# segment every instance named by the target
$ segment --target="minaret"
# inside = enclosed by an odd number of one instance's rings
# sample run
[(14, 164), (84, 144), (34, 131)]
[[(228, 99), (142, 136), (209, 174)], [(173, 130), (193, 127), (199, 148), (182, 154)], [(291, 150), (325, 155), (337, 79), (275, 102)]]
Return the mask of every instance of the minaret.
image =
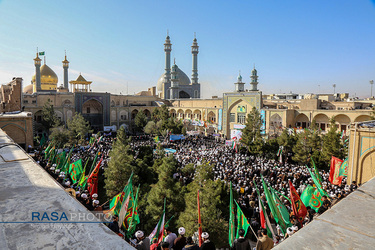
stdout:
[(255, 68), (255, 64), (254, 67), (251, 73), (250, 79), (251, 77), (251, 83), (250, 83), (252, 87), (251, 91), (258, 91), (257, 87), (258, 83), (257, 79), (258, 81), (257, 70)]
[(194, 37), (193, 43), (191, 47), (192, 49), (192, 76), (191, 80), (192, 84), (198, 84), (198, 64), (197, 56), (199, 52), (198, 50), (199, 48), (196, 37)]
[(170, 61), (170, 55), (172, 48), (172, 44), (171, 44), (169, 35), (167, 35), (164, 45), (165, 57), (165, 74), (164, 83), (169, 83), (170, 81), (171, 76), (170, 74), (171, 70)]
[(41, 75), (40, 71), (41, 63), (42, 60), (39, 58), (38, 53), (38, 51), (36, 54), (36, 58), (34, 59), (34, 63), (36, 71), (35, 78), (35, 83), (33, 87), (33, 91), (34, 93), (40, 91), (41, 91)]
[(235, 84), (235, 91), (238, 92), (243, 92), (244, 90), (244, 84), (246, 84), (242, 82), (242, 77), (239, 71), (239, 74), (237, 78), (237, 82)]
[(67, 60), (66, 51), (65, 54), (65, 58), (63, 62), (62, 60), (64, 72), (64, 87), (65, 89), (69, 89), (68, 75), (69, 61)]
[(170, 95), (170, 99), (178, 99), (179, 97), (179, 86), (178, 71), (178, 67), (175, 63), (175, 61), (174, 60), (174, 65), (172, 66), (171, 79)]

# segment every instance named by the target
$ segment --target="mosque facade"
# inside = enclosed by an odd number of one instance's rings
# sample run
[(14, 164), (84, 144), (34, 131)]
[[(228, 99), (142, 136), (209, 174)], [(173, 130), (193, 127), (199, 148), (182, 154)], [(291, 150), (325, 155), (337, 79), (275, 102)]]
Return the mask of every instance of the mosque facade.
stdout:
[(35, 135), (41, 135), (44, 131), (41, 123), (43, 106), (47, 101), (53, 106), (56, 114), (64, 123), (77, 112), (81, 113), (96, 131), (108, 128), (117, 129), (122, 126), (127, 128), (131, 133), (134, 120), (138, 112), (144, 112), (149, 119), (153, 110), (163, 104), (168, 106), (172, 117), (183, 120), (188, 124), (192, 124), (195, 130), (200, 130), (206, 133), (213, 133), (220, 134), (229, 139), (238, 136), (245, 125), (247, 115), (254, 107), (258, 109), (263, 121), (262, 133), (266, 135), (279, 134), (283, 128), (291, 127), (304, 128), (309, 127), (313, 120), (317, 122), (323, 132), (328, 129), (330, 118), (335, 118), (340, 130), (347, 131), (353, 122), (368, 120), (371, 114), (371, 102), (347, 101), (343, 98), (331, 95), (317, 95), (298, 99), (294, 96), (284, 98), (262, 94), (258, 87), (258, 73), (255, 67), (251, 70), (249, 83), (243, 82), (242, 75), (238, 76), (232, 92), (226, 92), (221, 96), (208, 99), (202, 99), (198, 74), (198, 58), (199, 46), (195, 37), (192, 46), (192, 69), (191, 80), (175, 63), (171, 66), (170, 54), (172, 50), (172, 45), (169, 35), (164, 42), (165, 66), (164, 72), (157, 82), (156, 86), (135, 95), (120, 95), (93, 91), (92, 81), (86, 80), (81, 73), (76, 80), (69, 81), (69, 62), (66, 55), (62, 63), (62, 67), (64, 78), (60, 85), (56, 73), (38, 57), (38, 53), (34, 59), (35, 71), (31, 84), (23, 88), (23, 94), (21, 100), (24, 110), (32, 113), (33, 121), (33, 131)]
[(157, 83), (158, 98), (169, 100), (183, 99), (190, 98), (199, 99), (201, 95), (200, 90), (200, 84), (198, 80), (198, 58), (199, 48), (196, 37), (194, 38), (193, 43), (191, 47), (192, 59), (192, 70), (191, 81), (189, 78), (176, 64), (175, 59), (172, 68), (171, 65), (171, 58), (172, 44), (169, 35), (167, 35), (164, 45), (165, 57), (165, 71), (160, 77)]

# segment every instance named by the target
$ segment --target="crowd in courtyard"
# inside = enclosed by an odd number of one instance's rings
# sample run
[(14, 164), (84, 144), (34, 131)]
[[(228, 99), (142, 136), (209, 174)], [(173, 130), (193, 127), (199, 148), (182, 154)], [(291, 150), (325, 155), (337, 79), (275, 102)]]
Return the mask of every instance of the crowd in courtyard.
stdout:
[[(208, 162), (213, 168), (214, 180), (220, 180), (226, 183), (231, 182), (233, 190), (238, 196), (237, 201), (250, 223), (252, 229), (257, 235), (250, 231), (246, 236), (254, 242), (258, 241), (259, 249), (270, 249), (260, 247), (268, 246), (280, 243), (284, 238), (289, 237), (303, 226), (328, 209), (358, 187), (355, 183), (347, 184), (345, 177), (340, 185), (333, 185), (328, 181), (329, 173), (323, 170), (319, 171), (323, 180), (322, 185), (329, 197), (324, 197), (324, 205), (317, 213), (312, 209), (308, 207), (308, 214), (302, 223), (291, 216), (292, 227), (288, 228), (288, 234), (281, 233), (271, 216), (271, 223), (277, 233), (271, 244), (265, 230), (261, 228), (260, 213), (258, 198), (254, 182), (258, 185), (258, 189), (262, 192), (261, 181), (261, 175), (268, 184), (280, 194), (280, 198), (291, 214), (292, 210), (290, 202), (286, 197), (289, 193), (289, 179), (300, 195), (307, 185), (315, 185), (306, 166), (270, 159), (239, 152), (228, 146), (219, 138), (212, 136), (205, 137), (201, 136), (189, 136), (184, 139), (176, 141), (170, 141), (166, 140), (158, 142), (165, 148), (173, 149), (173, 154), (179, 165), (178, 170), (172, 177), (183, 185), (186, 185), (193, 181), (194, 174), (182, 170), (189, 164), (198, 165)], [(39, 149), (35, 154), (34, 159), (55, 179), (68, 191), (72, 193), (89, 211), (101, 210), (104, 202), (96, 193), (92, 195), (86, 190), (82, 190), (69, 179), (69, 175), (56, 168), (55, 164), (50, 164), (48, 159), (44, 158), (43, 149)], [(138, 249), (172, 249), (176, 250), (189, 249), (198, 249), (197, 242), (197, 237), (185, 237), (185, 230), (182, 224), (177, 233), (166, 230), (166, 237), (164, 241), (169, 243), (156, 244), (149, 241), (145, 232), (137, 231), (135, 236), (138, 242), (134, 242)], [(108, 134), (90, 145), (77, 147), (71, 152), (71, 163), (81, 158), (85, 163), (89, 158), (91, 162), (99, 152), (102, 158), (100, 171), (104, 171), (110, 159), (109, 154), (115, 137)], [(157, 144), (152, 136), (143, 135), (141, 136), (133, 136), (129, 146), (137, 152), (142, 146), (149, 146), (156, 150)], [(200, 249), (215, 249), (214, 243), (209, 240), (209, 232), (202, 233), (204, 241)], [(240, 234), (240, 239), (237, 239), (234, 245), (235, 249), (251, 249), (244, 246), (251, 243)], [(112, 222), (110, 228), (115, 231), (119, 231)], [(260, 198), (266, 202), (264, 194)]]

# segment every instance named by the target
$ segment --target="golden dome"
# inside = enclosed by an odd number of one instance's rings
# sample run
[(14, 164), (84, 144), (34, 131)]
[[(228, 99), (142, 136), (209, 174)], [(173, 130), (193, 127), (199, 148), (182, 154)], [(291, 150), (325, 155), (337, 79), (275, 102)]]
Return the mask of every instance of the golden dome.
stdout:
[(29, 84), (31, 85), (28, 85), (23, 88), (23, 92), (28, 94), (32, 94), (33, 92), (33, 84)]
[[(56, 86), (58, 82), (58, 78), (56, 74), (50, 67), (45, 64), (43, 65), (42, 65), (40, 69), (41, 75), (41, 85), (46, 84), (56, 84)], [(32, 81), (35, 85), (35, 74), (32, 78)]]

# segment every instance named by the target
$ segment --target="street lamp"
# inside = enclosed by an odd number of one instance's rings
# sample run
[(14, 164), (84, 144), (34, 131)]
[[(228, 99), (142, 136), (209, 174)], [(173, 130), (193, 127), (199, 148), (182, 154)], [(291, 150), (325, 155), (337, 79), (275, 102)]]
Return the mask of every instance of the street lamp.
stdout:
[(334, 90), (334, 95), (335, 93), (336, 84), (331, 85), (333, 86)]
[(374, 81), (375, 80), (370, 80), (371, 90), (371, 94), (370, 98), (372, 98), (373, 94), (372, 96), (372, 92)]

